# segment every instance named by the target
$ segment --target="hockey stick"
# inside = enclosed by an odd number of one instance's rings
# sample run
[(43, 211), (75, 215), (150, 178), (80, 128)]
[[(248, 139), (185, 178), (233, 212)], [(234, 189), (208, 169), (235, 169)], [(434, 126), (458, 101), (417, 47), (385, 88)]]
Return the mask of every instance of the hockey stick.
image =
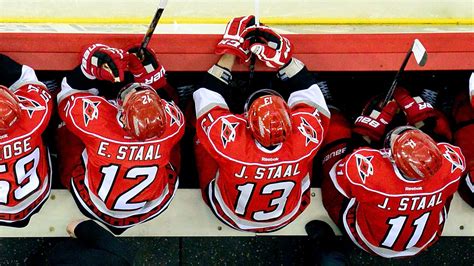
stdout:
[[(253, 54), (251, 54), (251, 59), (249, 67), (249, 88), (252, 88), (255, 70), (256, 58), (257, 57)], [(255, 24), (257, 28), (255, 31), (255, 36), (253, 37), (253, 41), (254, 43), (257, 38), (258, 30), (259, 24), (260, 26), (259, 19), (259, 9), (260, 1), (258, 0), (254, 0)]]
[(394, 79), (390, 88), (384, 100), (384, 101), (380, 107), (382, 108), (387, 105), (387, 104), (391, 99), (393, 96), (393, 94), (397, 85), (406, 66), (412, 53), (413, 53), (416, 61), (418, 65), (422, 67), (426, 64), (428, 55), (426, 50), (422, 44), (418, 39), (415, 39), (412, 44), (409, 51), (408, 51), (402, 64)]
[(160, 0), (157, 11), (156, 12), (150, 24), (142, 42), (139, 49), (138, 54), (140, 58), (144, 58), (144, 51), (148, 45), (154, 32), (157, 25), (167, 4), (168, 0)]

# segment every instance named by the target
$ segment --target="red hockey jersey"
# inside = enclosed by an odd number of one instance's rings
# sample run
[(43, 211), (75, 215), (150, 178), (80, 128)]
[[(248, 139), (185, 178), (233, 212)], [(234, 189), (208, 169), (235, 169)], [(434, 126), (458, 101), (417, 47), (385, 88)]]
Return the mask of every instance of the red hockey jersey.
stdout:
[(260, 232), (266, 232), (276, 230), (286, 225), (295, 219), (306, 207), (310, 202), (309, 192), (310, 184), (310, 174), (313, 158), (320, 146), (329, 120), (329, 113), (323, 97), (317, 85), (312, 85), (309, 89), (294, 92), (290, 95), (288, 103), (291, 109), (292, 132), (285, 141), (272, 150), (268, 150), (255, 141), (247, 127), (247, 123), (242, 115), (231, 114), (221, 94), (202, 88), (194, 93), (197, 115), (197, 137), (203, 146), (218, 164), (218, 173), (209, 186), (207, 191), (211, 207), (217, 216), (228, 225), (237, 229)]
[(171, 166), (169, 162), (171, 149), (177, 144), (184, 132), (184, 121), (182, 112), (173, 104), (162, 100), (166, 113), (168, 125), (162, 137), (143, 141), (138, 141), (129, 136), (125, 130), (121, 127), (116, 106), (110, 103), (103, 98), (83, 92), (75, 93), (61, 100), (59, 104), (60, 116), (70, 131), (80, 138), (85, 145), (85, 149), (82, 155), (85, 171), (84, 180), (71, 179), (71, 188), (82, 207), (95, 217), (112, 226), (124, 228), (146, 221), (160, 214), (170, 203), (178, 186), (178, 178), (174, 175), (170, 174)]
[(49, 196), (51, 185), (51, 176), (50, 155), (42, 140), (42, 135), (49, 122), (52, 110), (52, 100), (44, 84), (37, 81), (32, 69), (24, 67), (22, 78), (11, 86), (20, 103), (21, 115), (11, 131), (0, 136), (0, 222), (9, 223), (25, 220), (40, 207)]
[(355, 244), (368, 251), (387, 258), (410, 256), (414, 255), (436, 242), (442, 231), (451, 198), (458, 188), (460, 178), (465, 168), (465, 160), (459, 148), (446, 143), (439, 143), (438, 147), (443, 155), (442, 166), (436, 175), (427, 180), (409, 181), (402, 177), (400, 172), (381, 151), (362, 147), (335, 164), (330, 173), (331, 178), (336, 188), (345, 196), (351, 199), (343, 215), (343, 223), (346, 231)]

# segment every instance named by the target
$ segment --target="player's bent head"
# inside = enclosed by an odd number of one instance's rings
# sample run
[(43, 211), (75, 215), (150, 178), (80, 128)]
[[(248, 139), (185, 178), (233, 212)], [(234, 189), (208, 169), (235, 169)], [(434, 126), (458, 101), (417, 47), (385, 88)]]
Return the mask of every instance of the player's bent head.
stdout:
[(404, 176), (409, 179), (420, 180), (427, 179), (435, 175), (441, 167), (442, 163), (442, 154), (434, 140), (429, 136), (417, 128), (410, 126), (402, 126), (394, 129), (388, 133), (385, 142), (385, 147), (390, 149), (391, 153), (391, 158), (397, 167)]
[(0, 85), (0, 133), (6, 132), (11, 129), (15, 122), (19, 120), (21, 112), (19, 102), (16, 96), (7, 87)]
[(166, 117), (164, 107), (160, 98), (155, 90), (148, 85), (140, 83), (133, 83), (126, 86), (119, 91), (117, 102), (121, 121), (125, 130), (133, 137), (141, 141), (154, 138), (158, 138), (163, 135), (166, 128)]
[(280, 94), (273, 90), (267, 89), (255, 91), (247, 100), (244, 108), (247, 125), (251, 132), (253, 137), (262, 145), (266, 147), (270, 147), (282, 143), (291, 134), (292, 128), (290, 114), (290, 110), (286, 102)]

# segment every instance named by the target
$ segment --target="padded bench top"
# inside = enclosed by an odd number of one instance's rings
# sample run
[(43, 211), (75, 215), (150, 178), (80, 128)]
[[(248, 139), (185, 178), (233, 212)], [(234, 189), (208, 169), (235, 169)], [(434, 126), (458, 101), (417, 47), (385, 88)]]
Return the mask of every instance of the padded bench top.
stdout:
[[(175, 197), (166, 211), (151, 221), (136, 226), (126, 231), (122, 236), (129, 237), (174, 236), (213, 236), (217, 237), (234, 236), (255, 236), (256, 234), (234, 230), (218, 220), (203, 201), (199, 189), (178, 189)], [(52, 190), (50, 197), (43, 207), (41, 211), (33, 216), (28, 226), (21, 229), (16, 228), (0, 227), (0, 237), (67, 237), (66, 226), (71, 220), (85, 218), (77, 208), (68, 190)], [(452, 202), (448, 219), (443, 232), (443, 236), (474, 236), (474, 210), (461, 199), (456, 192)], [(322, 205), (320, 189), (312, 188), (312, 202), (298, 218), (286, 227), (278, 231), (260, 235), (278, 235), (282, 236), (289, 235), (306, 235), (304, 228), (305, 224), (311, 220), (316, 219), (323, 220), (331, 224), (338, 234), (340, 233), (332, 222)]]

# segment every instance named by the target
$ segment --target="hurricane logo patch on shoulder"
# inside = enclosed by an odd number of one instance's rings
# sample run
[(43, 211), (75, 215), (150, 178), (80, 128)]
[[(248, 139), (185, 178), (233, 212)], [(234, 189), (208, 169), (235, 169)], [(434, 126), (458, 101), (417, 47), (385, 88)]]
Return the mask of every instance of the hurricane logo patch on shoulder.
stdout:
[(461, 169), (459, 170), (464, 171), (464, 167), (463, 162), (459, 155), (450, 147), (449, 146), (445, 146), (446, 148), (446, 150), (444, 154), (443, 155), (451, 164), (451, 173), (452, 173), (457, 169)]
[(16, 95), (19, 100), (20, 108), (27, 111), (29, 118), (32, 118), (33, 114), (37, 111), (41, 111), (46, 109), (46, 107), (31, 99), (24, 97), (25, 96)]
[(302, 117), (299, 118), (301, 118), (301, 122), (299, 126), (298, 125), (298, 129), (306, 139), (305, 144), (306, 147), (311, 142), (313, 142), (317, 144), (319, 143), (319, 140), (317, 138), (317, 133), (315, 129)]
[(177, 110), (174, 104), (170, 103), (165, 105), (165, 108), (166, 114), (167, 112), (170, 117), (170, 126), (176, 124), (179, 126), (181, 126), (181, 115)]
[(224, 148), (226, 148), (227, 144), (231, 142), (235, 141), (236, 135), (236, 128), (238, 125), (238, 123), (232, 123), (227, 120), (223, 118), (222, 121), (221, 133), (221, 137), (222, 143)]
[(355, 154), (356, 162), (358, 173), (361, 178), (362, 181), (365, 185), (366, 178), (374, 174), (374, 170), (373, 166), (371, 162), (374, 156), (369, 156), (365, 157), (365, 156), (359, 154)]
[(83, 99), (83, 111), (84, 123), (86, 127), (88, 126), (89, 122), (98, 118), (99, 112), (98, 107), (100, 103), (100, 101), (92, 101), (88, 99)]

